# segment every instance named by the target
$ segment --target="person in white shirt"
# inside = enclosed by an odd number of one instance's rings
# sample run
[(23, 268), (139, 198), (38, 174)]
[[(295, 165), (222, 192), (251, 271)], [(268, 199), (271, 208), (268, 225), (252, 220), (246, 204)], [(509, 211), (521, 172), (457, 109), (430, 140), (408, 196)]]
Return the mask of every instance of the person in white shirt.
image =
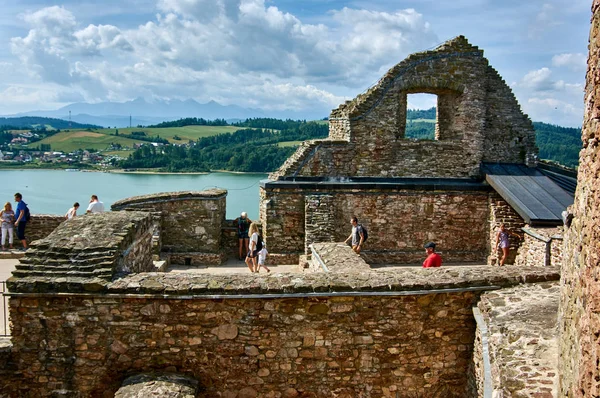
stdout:
[(75, 202), (72, 208), (71, 207), (65, 215), (65, 219), (71, 219), (76, 216), (77, 211), (80, 206), (81, 205), (77, 202)]
[(90, 203), (87, 209), (86, 213), (100, 213), (104, 212), (104, 203), (100, 202), (97, 195), (92, 195), (91, 198)]
[(268, 252), (266, 248), (266, 245), (263, 240), (263, 248), (258, 253), (258, 269), (259, 271), (261, 267), (265, 269), (268, 273), (270, 273), (270, 269), (265, 265), (266, 258), (268, 254)]

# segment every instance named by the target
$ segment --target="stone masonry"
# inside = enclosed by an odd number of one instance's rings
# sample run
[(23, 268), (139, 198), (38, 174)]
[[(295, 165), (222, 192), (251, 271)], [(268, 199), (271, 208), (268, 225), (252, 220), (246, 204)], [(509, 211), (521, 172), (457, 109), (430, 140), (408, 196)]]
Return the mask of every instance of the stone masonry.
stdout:
[(160, 234), (159, 251), (169, 258), (171, 263), (191, 265), (202, 264), (209, 264), (218, 265), (225, 261), (226, 255), (222, 243), (222, 230), (225, 225), (225, 215), (227, 190), (213, 189), (200, 192), (170, 192), (132, 197), (115, 202), (111, 207), (113, 211), (124, 210), (138, 210), (150, 212), (157, 218)]
[(589, 54), (584, 103), (585, 113), (583, 123), (582, 139), (583, 147), (580, 153), (577, 188), (571, 212), (574, 217), (570, 226), (565, 232), (565, 247), (560, 308), (561, 356), (560, 366), (561, 396), (576, 397), (600, 397), (600, 150), (600, 66), (600, 0), (594, 0), (592, 6), (592, 19), (589, 43)]
[(184, 374), (198, 381), (198, 397), (283, 397), (287, 396), (392, 397), (396, 396), (465, 397), (475, 329), (471, 309), (482, 291), (521, 284), (557, 280), (558, 272), (552, 268), (502, 269), (487, 267), (467, 267), (462, 269), (445, 268), (386, 271), (327, 272), (301, 275), (281, 274), (258, 278), (251, 274), (228, 275), (142, 273), (128, 275), (114, 280), (102, 291), (84, 294), (63, 294), (64, 284), (48, 283), (58, 290), (34, 293), (16, 277), (11, 286), (11, 319), (13, 328), (10, 375), (0, 381), (2, 391), (12, 396), (50, 396), (58, 394), (84, 397), (113, 396), (129, 375), (153, 372)]
[[(459, 36), (430, 51), (413, 54), (389, 70), (373, 88), (333, 110), (329, 118), (329, 139), (304, 142), (279, 170), (269, 175), (270, 181), (261, 184), (260, 216), (264, 234), (270, 242), (271, 259), (276, 263), (297, 262), (299, 257), (308, 253), (308, 246), (317, 241), (329, 242), (343, 240), (349, 235), (348, 219), (354, 214), (369, 228), (369, 241), (364, 250), (365, 257), (369, 263), (413, 263), (419, 260), (423, 244), (431, 239), (437, 242), (447, 261), (495, 262), (496, 252), (492, 250), (494, 219), (500, 219), (493, 205), (496, 197), (491, 188), (481, 182), (482, 174), (480, 168), (483, 161), (537, 165), (537, 151), (532, 123), (522, 111), (509, 87), (489, 64), (480, 49)], [(438, 96), (435, 140), (415, 140), (405, 138), (407, 94), (430, 93)], [(515, 242), (509, 263), (513, 262), (519, 242)], [(382, 188), (383, 184), (397, 184), (396, 189)], [(480, 190), (475, 195), (473, 186), (478, 184)]]

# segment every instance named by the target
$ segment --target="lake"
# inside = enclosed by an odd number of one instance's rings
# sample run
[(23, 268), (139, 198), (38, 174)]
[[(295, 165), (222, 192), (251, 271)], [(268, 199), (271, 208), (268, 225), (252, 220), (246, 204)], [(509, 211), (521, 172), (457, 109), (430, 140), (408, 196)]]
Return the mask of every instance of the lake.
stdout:
[(220, 188), (228, 190), (226, 216), (229, 219), (237, 218), (242, 211), (246, 211), (251, 219), (258, 219), (259, 207), (259, 181), (267, 178), (267, 174), (257, 173), (247, 173), (241, 174), (220, 172), (207, 174), (149, 174), (86, 172), (70, 172), (62, 170), (0, 170), (0, 201), (2, 208), (6, 201), (10, 201), (15, 208), (14, 193), (19, 192), (23, 195), (23, 199), (28, 205), (32, 214), (55, 214), (64, 215), (74, 202), (79, 202), (81, 206), (78, 213), (83, 214), (88, 205), (91, 194), (96, 194), (108, 210), (114, 202), (128, 197), (161, 192), (186, 191), (200, 191), (213, 188)]

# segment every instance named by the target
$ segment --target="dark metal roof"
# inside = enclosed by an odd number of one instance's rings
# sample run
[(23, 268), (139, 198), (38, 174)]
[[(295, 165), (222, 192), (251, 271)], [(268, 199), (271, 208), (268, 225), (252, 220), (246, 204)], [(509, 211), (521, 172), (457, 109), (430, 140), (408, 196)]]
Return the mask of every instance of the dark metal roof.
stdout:
[(562, 213), (569, 205), (573, 204), (573, 195), (562, 188), (536, 168), (532, 168), (518, 164), (499, 164), (483, 163), (482, 168), (486, 180), (513, 208), (529, 225), (562, 225)]
[(543, 162), (538, 162), (538, 168), (543, 174), (547, 176), (551, 179), (562, 188), (573, 195), (574, 195), (576, 189), (577, 183), (577, 172), (574, 170)]

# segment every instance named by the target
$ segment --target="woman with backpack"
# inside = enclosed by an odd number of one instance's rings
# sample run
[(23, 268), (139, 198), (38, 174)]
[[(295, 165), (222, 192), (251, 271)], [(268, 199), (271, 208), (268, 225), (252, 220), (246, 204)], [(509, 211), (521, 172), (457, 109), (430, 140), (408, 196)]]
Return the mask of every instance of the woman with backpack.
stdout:
[(255, 223), (251, 223), (249, 229), (250, 238), (248, 247), (248, 251), (247, 256), (245, 261), (247, 265), (251, 272), (259, 273), (259, 267), (257, 262), (257, 258), (258, 254), (262, 249), (262, 240), (258, 232), (258, 225)]
[(240, 217), (239, 217), (233, 221), (237, 224), (237, 231), (239, 243), (239, 260), (242, 261), (244, 260), (245, 256), (243, 256), (243, 252), (244, 248), (248, 246), (249, 232), (249, 227), (252, 222), (247, 216), (247, 212), (242, 212)]

